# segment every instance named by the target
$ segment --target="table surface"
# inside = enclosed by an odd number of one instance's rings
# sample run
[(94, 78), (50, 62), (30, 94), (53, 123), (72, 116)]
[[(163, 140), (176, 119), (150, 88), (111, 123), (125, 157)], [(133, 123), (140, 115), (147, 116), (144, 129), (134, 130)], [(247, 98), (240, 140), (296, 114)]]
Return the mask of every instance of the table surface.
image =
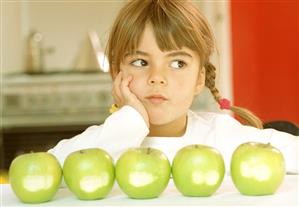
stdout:
[(151, 206), (225, 206), (285, 206), (298, 206), (299, 202), (298, 193), (299, 183), (298, 185), (299, 175), (286, 175), (284, 181), (275, 194), (264, 196), (245, 196), (240, 194), (234, 186), (230, 176), (225, 176), (224, 180), (220, 187), (216, 192), (216, 193), (209, 197), (185, 197), (181, 195), (175, 187), (172, 178), (170, 181), (165, 191), (161, 194), (159, 198), (142, 200), (132, 199), (129, 198), (121, 191), (116, 182), (110, 194), (104, 199), (100, 200), (86, 201), (78, 200), (66, 187), (60, 188), (55, 196), (51, 201), (44, 203), (35, 205), (21, 203), (14, 194), (9, 184), (1, 184), (1, 206), (9, 207), (12, 206), (77, 206)]

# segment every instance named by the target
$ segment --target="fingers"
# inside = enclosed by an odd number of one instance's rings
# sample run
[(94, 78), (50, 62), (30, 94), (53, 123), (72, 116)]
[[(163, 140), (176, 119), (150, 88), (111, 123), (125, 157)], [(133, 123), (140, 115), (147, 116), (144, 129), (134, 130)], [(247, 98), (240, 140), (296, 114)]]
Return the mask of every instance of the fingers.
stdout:
[(116, 104), (120, 107), (127, 104), (130, 105), (134, 105), (137, 99), (136, 95), (133, 93), (131, 91), (129, 87), (130, 83), (133, 79), (133, 77), (134, 76), (130, 75), (126, 77), (125, 78), (123, 72), (119, 72), (119, 73), (114, 80), (113, 84), (112, 95)]
[(119, 73), (114, 80), (113, 84), (112, 95), (116, 104), (120, 107), (128, 103), (129, 103), (132, 98), (136, 98), (136, 96), (130, 91), (129, 86), (129, 85), (133, 78), (132, 75), (127, 76), (129, 77), (124, 78), (123, 76), (124, 76), (123, 72), (119, 72)]
[(132, 76), (131, 75), (126, 78), (124, 78), (121, 82), (120, 87), (120, 91), (122, 94), (123, 98), (127, 101), (129, 101), (130, 97), (134, 96), (134, 94), (130, 91), (129, 86), (129, 85), (132, 80)]
[(149, 125), (149, 120), (147, 112), (143, 104), (142, 103), (135, 94), (131, 91), (129, 87), (132, 80), (133, 80), (133, 76), (131, 75), (124, 77), (124, 75), (121, 71), (116, 77), (114, 80), (112, 94), (118, 106), (118, 108), (120, 108), (125, 105), (128, 105), (136, 109), (141, 115), (145, 121), (147, 125), (148, 127)]

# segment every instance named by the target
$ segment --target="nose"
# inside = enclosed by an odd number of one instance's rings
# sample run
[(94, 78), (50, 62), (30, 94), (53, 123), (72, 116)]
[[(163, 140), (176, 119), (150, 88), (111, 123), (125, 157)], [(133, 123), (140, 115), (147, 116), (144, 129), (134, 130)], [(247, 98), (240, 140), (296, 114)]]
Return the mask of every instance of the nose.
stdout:
[(148, 84), (151, 85), (161, 85), (163, 86), (167, 85), (167, 81), (165, 75), (161, 72), (163, 71), (161, 71), (153, 70), (155, 71), (151, 71), (151, 72), (148, 79)]

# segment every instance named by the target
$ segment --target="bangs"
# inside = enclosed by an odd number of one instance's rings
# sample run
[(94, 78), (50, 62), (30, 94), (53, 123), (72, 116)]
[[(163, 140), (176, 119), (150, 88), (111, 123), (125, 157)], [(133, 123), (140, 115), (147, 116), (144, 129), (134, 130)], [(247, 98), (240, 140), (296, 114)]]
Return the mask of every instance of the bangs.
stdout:
[(165, 51), (176, 50), (180, 49), (184, 46), (196, 51), (201, 48), (198, 48), (194, 36), (196, 33), (194, 30), (195, 26), (186, 15), (184, 10), (185, 8), (179, 4), (172, 4), (171, 1), (166, 5), (165, 1), (161, 1), (161, 4), (156, 4), (155, 7), (151, 13), (153, 15), (149, 18), (149, 22), (152, 24), (155, 37), (158, 46), (161, 51)]
[(165, 51), (178, 50), (185, 47), (197, 52), (202, 61), (210, 55), (213, 45), (212, 34), (208, 26), (205, 22), (204, 18), (196, 8), (196, 7), (189, 4), (184, 5), (186, 2), (182, 0), (177, 1), (175, 0), (149, 0), (141, 2), (134, 0), (121, 10), (110, 36), (108, 48), (108, 57), (110, 65), (114, 63), (117, 74), (119, 71), (119, 65), (127, 53), (132, 53), (136, 51), (139, 45), (140, 40), (143, 34), (146, 24), (151, 24), (152, 26), (156, 41), (158, 46), (161, 51)]
[[(203, 51), (202, 44), (198, 46), (198, 42), (203, 42), (202, 38), (195, 37), (198, 32), (196, 28), (200, 28), (200, 26), (193, 23), (188, 18), (178, 7), (172, 8), (174, 5), (170, 4), (164, 5), (162, 0), (161, 3), (151, 4), (142, 11), (137, 19), (141, 20), (143, 21), (135, 22), (135, 32), (132, 33), (132, 41), (128, 41), (127, 48), (129, 53), (133, 52), (137, 49), (142, 35), (146, 24), (151, 24), (152, 26), (156, 41), (158, 46), (161, 51), (165, 51), (176, 50), (180, 49), (184, 46), (196, 51)], [(176, 12), (172, 12), (173, 9)], [(180, 14), (177, 14), (179, 10)], [(166, 9), (165, 7), (169, 7)]]

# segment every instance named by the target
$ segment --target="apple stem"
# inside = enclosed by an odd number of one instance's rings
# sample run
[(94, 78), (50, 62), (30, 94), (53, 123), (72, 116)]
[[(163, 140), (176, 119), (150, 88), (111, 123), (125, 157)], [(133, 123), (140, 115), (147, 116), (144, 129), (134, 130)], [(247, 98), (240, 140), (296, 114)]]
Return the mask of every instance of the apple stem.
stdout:
[(272, 145), (268, 142), (269, 143), (265, 143), (261, 145), (263, 148), (266, 148)]

